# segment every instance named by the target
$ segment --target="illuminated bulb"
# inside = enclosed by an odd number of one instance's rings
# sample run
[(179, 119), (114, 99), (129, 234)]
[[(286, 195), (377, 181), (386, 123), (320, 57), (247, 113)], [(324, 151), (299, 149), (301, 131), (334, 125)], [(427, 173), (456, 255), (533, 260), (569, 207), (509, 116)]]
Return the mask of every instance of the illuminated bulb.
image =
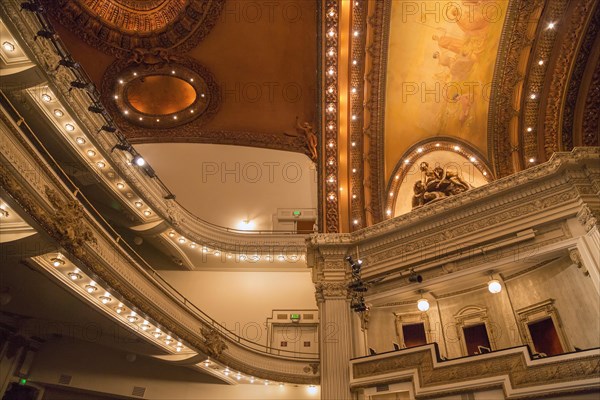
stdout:
[(241, 375), (239, 373), (236, 375), (236, 379), (239, 380), (241, 379)]
[(393, 191), (392, 193), (391, 191), (389, 194), (390, 197), (393, 197), (394, 195)]
[(120, 78), (118, 82), (120, 83), (118, 84), (122, 84), (125, 82), (121, 79)]
[(93, 150), (88, 150), (87, 153), (88, 156), (91, 157), (95, 156), (96, 154), (97, 153)]
[(56, 108), (53, 112), (56, 117), (62, 117), (64, 114), (62, 110), (57, 109)]
[(354, 193), (352, 196), (352, 199), (356, 199), (357, 197), (356, 193), (355, 195)]
[(335, 144), (333, 141), (330, 141), (328, 144), (329, 147), (332, 148), (336, 145)]
[(2, 43), (2, 45), (3, 49), (8, 52), (13, 52), (15, 49), (16, 48), (14, 44), (10, 42), (6, 41)]
[(162, 334), (158, 328), (153, 334), (154, 337), (157, 338), (161, 336)]
[(126, 186), (122, 183), (120, 182), (116, 184), (117, 188), (120, 189), (124, 189), (125, 187)]
[(250, 383), (254, 383), (255, 379), (256, 378), (252, 377), (250, 379)]
[(224, 373), (227, 377), (229, 375), (230, 371), (227, 366), (225, 370), (224, 369)]
[(217, 250), (214, 252), (215, 257), (216, 255), (218, 258), (221, 254), (221, 252)]
[(129, 113), (128, 109), (127, 111), (126, 109), (123, 113), (126, 115), (130, 114)]
[(227, 254), (226, 257), (228, 259), (232, 259), (233, 257), (233, 255), (231, 254)]
[(111, 300), (112, 299), (108, 296), (101, 296), (100, 299), (103, 304), (108, 304)]
[(181, 352), (182, 348), (183, 347), (179, 346), (177, 348), (176, 346), (176, 351), (179, 352)]
[(527, 132), (532, 132), (533, 128), (531, 127), (529, 127), (525, 130), (527, 130)]
[(356, 219), (354, 219), (353, 222), (354, 225), (358, 225), (358, 222), (360, 222)]
[(329, 38), (330, 37), (336, 36), (335, 35), (335, 30), (332, 29), (328, 31)]
[(535, 98), (536, 100), (537, 96), (535, 93), (531, 93), (533, 94), (530, 94), (530, 99), (534, 100)]
[(120, 303), (116, 309), (117, 314), (121, 314), (123, 310), (123, 305), (121, 304)]
[(147, 210), (145, 210), (144, 213), (145, 216), (149, 216), (151, 215), (151, 211)]
[(411, 161), (409, 159), (405, 159), (404, 162), (406, 164), (407, 164)]
[(495, 279), (493, 279), (488, 282), (488, 288), (489, 292), (494, 294), (499, 293), (501, 292), (502, 288), (502, 287), (499, 281)]
[(209, 359), (206, 359), (204, 362), (204, 366), (207, 367), (208, 367), (210, 363)]
[(357, 171), (356, 167), (355, 169), (354, 167), (352, 170), (352, 173), (356, 173)]
[(283, 255), (279, 255), (278, 258), (279, 261), (284, 261), (285, 257)]
[(334, 183), (335, 181), (335, 180), (334, 176), (330, 176), (328, 179), (329, 184), (330, 183)]
[(190, 82), (194, 82), (194, 78), (190, 78)]
[(279, 387), (284, 387), (284, 385), (285, 384), (281, 383), (280, 382)]
[(555, 25), (555, 23), (554, 22), (550, 22), (547, 26), (548, 29), (554, 29)]
[(86, 143), (86, 140), (82, 137), (77, 137), (76, 139), (76, 143), (82, 145)]
[(429, 304), (428, 300), (422, 298), (417, 302), (417, 306), (420, 311), (424, 312), (428, 310), (429, 310)]
[(241, 261), (243, 261), (247, 259), (247, 256), (242, 254), (243, 255), (239, 255), (241, 256), (239, 257)]
[(423, 149), (422, 148), (418, 148), (417, 151), (417, 153), (422, 153), (423, 151)]
[(328, 90), (328, 91), (330, 94), (334, 92), (334, 88), (333, 87), (329, 87)]
[(168, 345), (172, 342), (171, 340), (167, 338), (165, 341), (165, 344)]
[(391, 215), (391, 211), (389, 208), (387, 211), (386, 209), (386, 213), (389, 217)]
[(352, 63), (352, 65), (357, 65), (358, 61), (357, 60), (353, 60)]
[(358, 119), (357, 118), (357, 116), (356, 115), (352, 115), (351, 119), (354, 120)]
[(332, 67), (331, 66), (328, 70), (328, 74), (330, 75), (334, 75), (335, 71), (336, 70)]
[(144, 119), (141, 117), (139, 117), (139, 120), (142, 121)]
[(204, 253), (208, 253), (209, 249), (207, 247), (203, 247), (202, 252)]
[(356, 94), (357, 92), (357, 90), (354, 86), (351, 90), (351, 93)]
[(92, 293), (96, 291), (97, 289), (97, 287), (91, 284), (85, 286), (86, 290), (88, 293)]
[(172, 70), (171, 73), (174, 74), (175, 74), (175, 70)]
[(272, 256), (270, 255), (266, 255), (265, 258), (267, 261), (271, 261), (272, 260)]
[(396, 175), (395, 178), (395, 180), (399, 180), (400, 179), (400, 175)]
[(440, 144), (438, 143), (436, 143), (435, 147), (440, 147)]
[(51, 259), (53, 267), (59, 267), (65, 264), (65, 261), (60, 258), (60, 255), (59, 257), (53, 258)]
[(352, 141), (354, 142), (351, 142), (351, 146), (354, 147), (356, 146), (356, 142)]
[(483, 175), (486, 176), (487, 174), (486, 170), (485, 172), (484, 170)]
[(172, 117), (174, 118), (172, 119), (177, 120), (178, 117), (176, 115)]
[(141, 326), (142, 330), (145, 331), (149, 329), (150, 327), (150, 326), (146, 320)]
[(67, 274), (71, 280), (76, 281), (77, 279), (81, 279), (81, 275), (80, 275), (76, 272), (70, 272)]
[(476, 158), (472, 156), (469, 158), (470, 162), (474, 163), (475, 161), (476, 163)]
[(118, 99), (120, 97), (118, 95), (114, 95), (114, 99)]
[(542, 66), (544, 64), (544, 60), (539, 60), (538, 63), (538, 65)]
[(52, 97), (50, 95), (46, 94), (42, 94), (41, 97), (41, 98), (44, 102), (48, 102), (52, 101)]
[(70, 132), (74, 131), (75, 130), (75, 126), (71, 124), (66, 124), (65, 127), (66, 130)]
[(156, 122), (160, 122), (160, 118), (159, 120), (157, 117)]
[(189, 111), (191, 112), (189, 113), (192, 113), (193, 115), (194, 111), (193, 109)]
[(134, 203), (137, 208), (139, 208), (143, 206), (143, 203), (139, 201), (137, 201)]
[(328, 127), (329, 130), (333, 130), (335, 128), (334, 124), (329, 124)]
[(107, 165), (104, 162), (100, 161), (96, 164), (99, 168), (103, 168)]
[(269, 381), (267, 380), (265, 380), (264, 383), (264, 385), (269, 385)]
[(336, 54), (335, 53), (334, 49), (329, 49), (328, 54), (331, 58), (332, 57)]
[(327, 111), (331, 113), (335, 111), (335, 108), (333, 104), (330, 104), (327, 109)]
[(205, 93), (201, 93), (200, 97), (203, 98), (205, 98), (206, 94), (205, 96)]
[(172, 231), (168, 233), (169, 238), (170, 237), (174, 237), (175, 236), (175, 232)]
[(531, 158), (528, 160), (530, 163), (534, 163), (536, 161), (535, 158)]
[(133, 72), (133, 76), (137, 76), (137, 72)]
[(333, 9), (332, 8), (329, 12), (329, 16), (332, 17), (336, 16), (335, 15), (335, 10)]
[(185, 243), (186, 241), (186, 239), (182, 237), (181, 236), (178, 240), (179, 243)]
[(359, 31), (355, 31), (353, 32), (354, 36), (354, 37), (358, 37), (360, 33)]
[(333, 193), (329, 195), (329, 200), (331, 201), (335, 200), (335, 196)]

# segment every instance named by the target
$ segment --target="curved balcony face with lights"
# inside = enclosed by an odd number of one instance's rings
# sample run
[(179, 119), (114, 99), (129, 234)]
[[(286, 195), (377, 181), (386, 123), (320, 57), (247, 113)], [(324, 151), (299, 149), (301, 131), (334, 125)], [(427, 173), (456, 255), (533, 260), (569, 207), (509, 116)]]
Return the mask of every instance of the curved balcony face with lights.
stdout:
[[(83, 203), (87, 201), (60, 168), (55, 173), (22, 132), (26, 124), (17, 125), (17, 115), (6, 109), (4, 100), (0, 116), (0, 146), (1, 150), (0, 186), (35, 222), (37, 231), (44, 232), (65, 249), (64, 256), (53, 254), (43, 261), (31, 259), (33, 263), (58, 270), (65, 268), (66, 258), (76, 260), (79, 269), (65, 270), (61, 280), (69, 282), (81, 282), (74, 289), (75, 294), (93, 297), (99, 307), (107, 307), (117, 299), (127, 307), (126, 323), (140, 325), (149, 320), (148, 326), (169, 334), (164, 344), (173, 348), (180, 342), (198, 355), (187, 361), (199, 364), (209, 356), (212, 361), (248, 376), (267, 381), (303, 384), (318, 384), (318, 354), (279, 351), (247, 340), (226, 329), (196, 307), (164, 280), (130, 248), (126, 248), (116, 232), (100, 224), (100, 215), (94, 214), (82, 207), (77, 194)], [(113, 309), (115, 319), (124, 317), (117, 307)], [(27, 179), (29, 171), (37, 171), (36, 179)]]
[[(119, 130), (112, 126), (108, 126), (100, 106), (96, 111), (91, 111), (90, 103), (99, 104), (100, 97), (86, 75), (78, 70), (67, 68), (56, 68), (63, 60), (56, 52), (55, 46), (51, 40), (33, 40), (43, 27), (34, 13), (20, 13), (20, 1), (10, 0), (2, 3), (3, 12), (10, 17), (10, 22), (21, 35), (20, 40), (26, 44), (34, 62), (39, 68), (38, 75), (46, 75), (48, 84), (39, 86), (35, 94), (45, 96), (41, 100), (45, 103), (52, 103), (57, 114), (43, 110), (50, 117), (59, 117), (58, 113), (72, 115), (74, 121), (68, 124), (73, 128), (68, 133), (75, 134), (73, 146), (76, 150), (84, 145), (93, 145), (95, 154), (88, 157), (94, 157), (94, 169), (100, 176), (103, 183), (125, 203), (133, 202), (135, 211), (144, 222), (152, 222), (154, 231), (177, 231), (177, 237), (185, 237), (189, 242), (200, 243), (209, 243), (221, 252), (239, 253), (240, 248), (256, 249), (262, 253), (274, 255), (285, 254), (301, 258), (305, 252), (305, 235), (293, 232), (261, 231), (245, 231), (222, 227), (201, 219), (181, 206), (160, 180), (156, 179), (153, 171), (149, 175), (147, 167), (141, 168), (132, 162), (132, 157), (139, 154), (123, 151), (112, 151), (123, 143), (113, 134)], [(136, 200), (124, 197), (123, 187), (130, 187), (135, 194)], [(47, 87), (48, 92), (53, 94), (41, 93), (41, 87)], [(38, 99), (24, 99), (34, 104)], [(110, 170), (111, 177), (101, 176)], [(80, 83), (81, 89), (77, 86), (72, 86), (74, 82)], [(55, 34), (52, 41), (59, 41)], [(62, 125), (59, 130), (68, 130)], [(95, 134), (103, 130), (103, 134)]]

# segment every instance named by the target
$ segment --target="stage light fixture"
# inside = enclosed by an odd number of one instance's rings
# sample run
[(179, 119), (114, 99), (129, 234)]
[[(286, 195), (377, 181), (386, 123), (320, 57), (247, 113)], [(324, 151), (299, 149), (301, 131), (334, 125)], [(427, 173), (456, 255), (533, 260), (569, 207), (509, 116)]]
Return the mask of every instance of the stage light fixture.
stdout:
[(88, 108), (89, 111), (93, 113), (100, 114), (102, 114), (105, 110), (101, 107), (94, 105), (90, 105)]
[(421, 283), (423, 280), (422, 276), (414, 272), (416, 271), (413, 270), (412, 269), (408, 278), (409, 282), (412, 283)]
[(21, 9), (24, 10), (28, 10), (26, 11), (41, 13), (45, 11), (42, 5), (39, 4), (35, 2), (24, 2), (22, 3), (21, 4)]

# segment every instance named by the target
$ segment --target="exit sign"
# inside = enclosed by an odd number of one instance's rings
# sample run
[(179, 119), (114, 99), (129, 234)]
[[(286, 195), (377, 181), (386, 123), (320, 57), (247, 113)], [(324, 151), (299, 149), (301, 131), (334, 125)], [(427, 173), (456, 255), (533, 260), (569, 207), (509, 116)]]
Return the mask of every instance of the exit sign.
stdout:
[(300, 314), (292, 314), (291, 313), (290, 318), (293, 322), (296, 322), (300, 320)]
[(299, 210), (294, 210), (292, 213), (294, 217), (300, 217), (302, 214), (303, 213)]

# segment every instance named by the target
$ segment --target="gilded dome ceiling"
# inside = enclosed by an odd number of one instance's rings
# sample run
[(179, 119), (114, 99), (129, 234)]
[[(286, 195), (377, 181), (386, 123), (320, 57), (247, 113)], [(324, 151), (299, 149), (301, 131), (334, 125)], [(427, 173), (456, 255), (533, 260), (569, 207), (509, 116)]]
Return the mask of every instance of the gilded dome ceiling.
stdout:
[(186, 52), (195, 46), (210, 32), (222, 9), (224, 0), (87, 0), (80, 1), (58, 0), (45, 0), (45, 4), (51, 14), (90, 45), (112, 55), (121, 56), (135, 48), (163, 48)]

